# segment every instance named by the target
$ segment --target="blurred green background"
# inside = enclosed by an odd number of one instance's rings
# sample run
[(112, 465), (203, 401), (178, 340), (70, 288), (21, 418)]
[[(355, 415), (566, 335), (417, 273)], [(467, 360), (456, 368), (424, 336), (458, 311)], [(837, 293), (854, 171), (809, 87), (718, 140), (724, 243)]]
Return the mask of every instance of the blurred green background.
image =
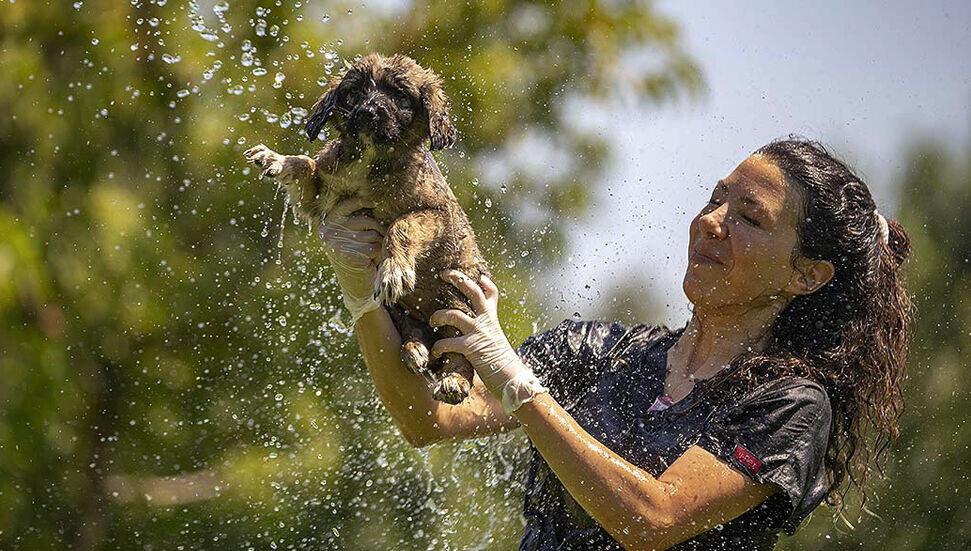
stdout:
[[(5, 1), (0, 7), (0, 328), (0, 547), (102, 549), (511, 549), (519, 544), (526, 443), (521, 433), (413, 450), (401, 439), (371, 387), (318, 241), (283, 211), (283, 199), (244, 164), (242, 152), (260, 141), (283, 153), (310, 152), (314, 146), (298, 133), (307, 110), (343, 61), (370, 51), (407, 53), (443, 76), (461, 138), (455, 148), (437, 155), (470, 218), (503, 292), (502, 321), (513, 343), (551, 324), (556, 300), (537, 274), (561, 263), (574, 225), (588, 216), (612, 156), (606, 135), (576, 122), (585, 112), (625, 96), (642, 110), (705, 94), (704, 71), (684, 47), (677, 22), (648, 2), (377, 2), (216, 2), (161, 0)], [(963, 299), (971, 289), (967, 211), (971, 206), (971, 152), (958, 156), (935, 141), (915, 141), (902, 152), (905, 176), (893, 183), (917, 251), (907, 269), (922, 317), (915, 334), (907, 399), (920, 405), (904, 417), (902, 438), (892, 452), (888, 481), (877, 483), (872, 517), (849, 510), (841, 521), (823, 507), (784, 548), (961, 549), (970, 542), (968, 383), (962, 372), (971, 313)], [(651, 298), (626, 288), (583, 316), (652, 321)], [(515, 161), (527, 147), (557, 161), (548, 171), (519, 170)]]

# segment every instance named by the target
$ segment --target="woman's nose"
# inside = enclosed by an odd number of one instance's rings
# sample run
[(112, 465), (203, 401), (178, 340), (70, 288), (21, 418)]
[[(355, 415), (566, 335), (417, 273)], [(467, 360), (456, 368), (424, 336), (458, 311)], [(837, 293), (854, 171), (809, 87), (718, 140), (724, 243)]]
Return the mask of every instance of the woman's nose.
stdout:
[(727, 212), (727, 204), (723, 204), (710, 212), (700, 217), (699, 222), (699, 227), (706, 237), (721, 239), (727, 236), (727, 229), (725, 223), (725, 216)]

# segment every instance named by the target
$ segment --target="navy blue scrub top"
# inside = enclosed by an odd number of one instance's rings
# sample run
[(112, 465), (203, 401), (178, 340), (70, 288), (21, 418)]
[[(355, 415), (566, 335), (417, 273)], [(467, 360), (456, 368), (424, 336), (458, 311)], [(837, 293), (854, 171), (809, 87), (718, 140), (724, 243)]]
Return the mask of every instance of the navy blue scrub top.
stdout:
[[(703, 392), (707, 381), (701, 379), (684, 399), (661, 411), (648, 411), (663, 391), (668, 350), (684, 330), (673, 331), (661, 326), (565, 320), (553, 329), (528, 338), (517, 351), (559, 403), (593, 437), (625, 459), (657, 478), (693, 444), (702, 447), (759, 483), (771, 483), (782, 489), (740, 516), (671, 549), (766, 550), (774, 548), (781, 530), (790, 533), (824, 499), (826, 486), (824, 462), (832, 412), (826, 392), (819, 384), (803, 378), (786, 377), (770, 381), (733, 400), (714, 400)], [(527, 477), (524, 510), (526, 526), (519, 550), (608, 550), (623, 549), (568, 493), (538, 451), (531, 445), (531, 462)]]

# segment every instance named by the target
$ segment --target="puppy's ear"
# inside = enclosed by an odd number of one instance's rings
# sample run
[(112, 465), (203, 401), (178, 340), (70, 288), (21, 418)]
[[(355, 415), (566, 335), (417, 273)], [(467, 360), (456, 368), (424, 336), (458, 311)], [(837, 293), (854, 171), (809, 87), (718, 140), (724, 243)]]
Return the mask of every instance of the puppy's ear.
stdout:
[(421, 100), (427, 115), (429, 125), (430, 145), (430, 150), (439, 150), (453, 146), (456, 139), (457, 131), (450, 119), (447, 99), (441, 88), (440, 83), (436, 80), (423, 87), (421, 91)]
[(318, 100), (312, 108), (311, 113), (306, 122), (305, 131), (308, 137), (309, 141), (313, 142), (316, 138), (332, 114), (336, 107), (337, 99), (337, 90), (340, 80), (331, 83), (327, 90)]

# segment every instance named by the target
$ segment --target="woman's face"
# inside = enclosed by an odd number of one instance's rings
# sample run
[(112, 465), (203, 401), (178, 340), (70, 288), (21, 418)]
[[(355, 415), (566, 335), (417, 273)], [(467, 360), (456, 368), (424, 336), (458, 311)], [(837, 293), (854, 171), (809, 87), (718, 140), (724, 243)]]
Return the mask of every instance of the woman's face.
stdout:
[(764, 305), (784, 295), (798, 276), (792, 264), (793, 252), (797, 244), (797, 223), (802, 211), (802, 192), (787, 181), (781, 170), (764, 157), (753, 155), (744, 160), (729, 176), (717, 183), (707, 204), (690, 224), (689, 259), (682, 290), (697, 309), (721, 311)]

